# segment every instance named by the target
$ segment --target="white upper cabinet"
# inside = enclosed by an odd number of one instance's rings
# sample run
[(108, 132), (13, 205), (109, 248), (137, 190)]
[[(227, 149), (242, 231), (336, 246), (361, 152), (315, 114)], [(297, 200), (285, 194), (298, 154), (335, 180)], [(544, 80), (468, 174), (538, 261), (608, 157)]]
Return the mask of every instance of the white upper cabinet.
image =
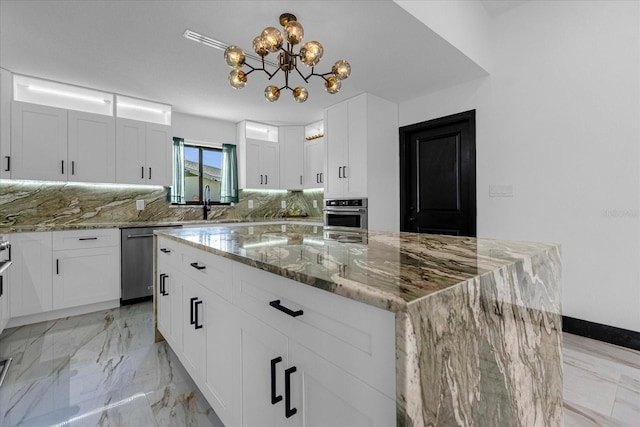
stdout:
[(290, 190), (300, 190), (305, 188), (304, 157), (304, 151), (305, 143), (303, 126), (285, 126), (279, 128), (280, 146), (280, 188)]
[(237, 124), (238, 172), (239, 189), (280, 189), (280, 147), (278, 141), (278, 127), (243, 121)]
[(398, 205), (399, 159), (398, 130), (398, 109), (397, 104), (369, 94), (363, 94), (331, 107), (326, 111), (325, 130), (327, 167), (324, 198), (367, 197), (369, 209), (369, 229), (395, 231), (399, 228), (399, 220), (397, 210), (388, 207)]
[(4, 69), (0, 68), (0, 179), (6, 179), (10, 178), (11, 154), (11, 144), (10, 140), (11, 136), (11, 102), (12, 96), (11, 73)]
[(328, 108), (326, 125), (327, 129), (327, 175), (325, 183), (325, 197), (367, 197), (367, 105), (365, 96), (360, 96)]
[(305, 141), (304, 146), (304, 189), (318, 188), (322, 188), (324, 186), (325, 174), (325, 145), (324, 138), (318, 138), (310, 141)]
[(171, 157), (172, 147), (170, 126), (148, 123), (130, 119), (116, 118), (116, 182), (121, 183), (136, 184), (171, 185)]
[(69, 168), (67, 176), (69, 181), (86, 182), (100, 182), (104, 183), (115, 182), (116, 173), (115, 154), (115, 121), (113, 117), (76, 111), (68, 111), (68, 158)]
[(11, 116), (12, 120), (11, 163), (11, 179), (22, 179), (56, 181), (66, 181), (69, 168), (67, 157), (67, 110), (58, 108), (19, 102), (13, 102)]

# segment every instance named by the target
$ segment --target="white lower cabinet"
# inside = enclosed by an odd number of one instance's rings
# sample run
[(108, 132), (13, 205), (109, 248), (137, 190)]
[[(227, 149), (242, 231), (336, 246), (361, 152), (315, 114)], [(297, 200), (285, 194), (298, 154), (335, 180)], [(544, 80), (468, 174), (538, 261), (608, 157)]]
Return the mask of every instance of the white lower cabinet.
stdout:
[(12, 285), (10, 293), (10, 317), (16, 317), (40, 313), (52, 310), (53, 306), (52, 281), (52, 232), (29, 232), (27, 233), (14, 233), (9, 236), (9, 240), (12, 246), (12, 259), (13, 263), (9, 271), (9, 280)]
[(92, 230), (16, 233), (10, 235), (9, 240), (12, 245), (12, 255), (13, 263), (10, 269), (10, 313), (12, 318), (39, 314), (51, 311), (116, 300), (120, 298), (120, 262), (119, 229), (97, 229)]
[[(172, 269), (168, 262), (163, 265), (161, 249), (167, 245), (162, 243), (157, 254), (159, 274), (170, 274), (164, 281), (169, 284), (179, 281), (182, 287), (182, 349), (175, 349), (176, 335), (173, 329), (176, 325), (165, 317), (175, 318), (174, 304), (169, 307), (163, 301), (162, 289), (171, 294), (171, 284), (158, 287), (158, 326), (214, 410), (227, 427), (303, 426), (308, 427), (343, 426), (394, 426), (396, 421), (395, 386), (395, 319), (392, 313), (341, 297), (202, 251), (196, 256), (193, 247), (177, 244), (172, 247), (173, 259), (182, 259), (174, 273), (163, 273)], [(195, 266), (204, 267), (201, 276), (194, 276)], [(229, 281), (233, 283), (233, 293), (227, 298)]]

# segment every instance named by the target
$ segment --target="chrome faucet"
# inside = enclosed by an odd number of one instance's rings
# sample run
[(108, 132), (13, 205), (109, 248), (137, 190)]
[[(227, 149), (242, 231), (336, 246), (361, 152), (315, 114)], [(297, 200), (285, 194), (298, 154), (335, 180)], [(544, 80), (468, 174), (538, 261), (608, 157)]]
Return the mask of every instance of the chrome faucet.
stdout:
[(205, 185), (203, 193), (203, 219), (206, 220), (209, 212), (211, 208), (211, 190), (209, 185)]

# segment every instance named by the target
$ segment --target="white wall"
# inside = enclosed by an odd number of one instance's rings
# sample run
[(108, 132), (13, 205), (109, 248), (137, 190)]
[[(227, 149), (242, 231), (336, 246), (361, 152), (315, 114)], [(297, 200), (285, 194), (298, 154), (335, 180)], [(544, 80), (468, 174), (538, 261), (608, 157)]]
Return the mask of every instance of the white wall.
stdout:
[(174, 136), (179, 137), (193, 141), (206, 142), (216, 144), (236, 144), (236, 124), (232, 122), (181, 113), (172, 112), (172, 128)]
[[(476, 108), (477, 144), (478, 236), (483, 237), (556, 242), (563, 244), (563, 314), (573, 317), (640, 332), (640, 74), (640, 2), (566, 1), (543, 2), (531, 1), (493, 19), (491, 41), (494, 62), (491, 76), (400, 104), (400, 126)], [(511, 184), (514, 190), (514, 198), (488, 198), (489, 184)]]
[(491, 72), (493, 65), (490, 42), (490, 18), (480, 1), (458, 0), (430, 0), (426, 1), (404, 0), (394, 0), (394, 2), (418, 19), (485, 70)]

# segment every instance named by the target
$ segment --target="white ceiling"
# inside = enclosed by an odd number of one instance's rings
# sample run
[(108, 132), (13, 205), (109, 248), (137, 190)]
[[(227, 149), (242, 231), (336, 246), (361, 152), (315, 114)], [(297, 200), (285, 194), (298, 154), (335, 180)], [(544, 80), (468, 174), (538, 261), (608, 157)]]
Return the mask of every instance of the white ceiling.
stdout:
[[(1, 0), (0, 5), (0, 66), (11, 71), (172, 104), (175, 111), (235, 121), (248, 119), (279, 124), (303, 124), (322, 118), (322, 109), (364, 91), (397, 102), (413, 98), (422, 94), (482, 76), (485, 72), (456, 49), (391, 1), (52, 1), (19, 1)], [(227, 43), (250, 49), (252, 40), (266, 26), (279, 27), (278, 18), (282, 12), (293, 12), (305, 29), (305, 40), (318, 40), (324, 45), (324, 57), (317, 68), (319, 72), (329, 71), (331, 64), (339, 59), (346, 59), (352, 64), (352, 74), (338, 95), (325, 94), (321, 79), (315, 78), (308, 83), (309, 99), (305, 104), (296, 104), (287, 91), (277, 103), (268, 103), (263, 96), (264, 89), (269, 83), (266, 75), (252, 74), (246, 87), (239, 91), (232, 89), (227, 82), (228, 71), (221, 51), (184, 39), (182, 34), (187, 28)]]

